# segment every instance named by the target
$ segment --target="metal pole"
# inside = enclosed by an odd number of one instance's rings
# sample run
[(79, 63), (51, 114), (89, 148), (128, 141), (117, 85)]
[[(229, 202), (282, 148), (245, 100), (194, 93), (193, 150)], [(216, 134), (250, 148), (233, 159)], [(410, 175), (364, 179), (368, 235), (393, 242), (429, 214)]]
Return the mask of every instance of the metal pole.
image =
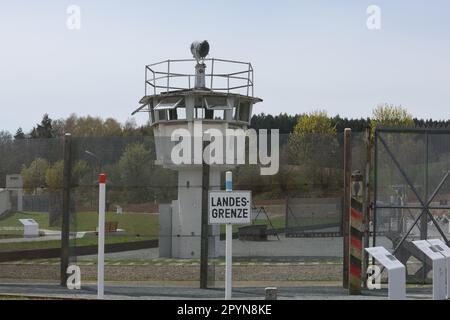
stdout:
[[(429, 139), (428, 132), (425, 132), (425, 158), (424, 183), (425, 191), (424, 189), (425, 194), (424, 199), (428, 199), (429, 188), (428, 185), (428, 178), (429, 150)], [(423, 215), (421, 219), (420, 235), (420, 239), (422, 240), (426, 240), (427, 238), (427, 223), (428, 217), (427, 215)]]
[(251, 72), (252, 80), (252, 98), (254, 95), (254, 71), (252, 67), (252, 74)]
[(208, 193), (209, 189), (210, 169), (209, 161), (206, 162), (203, 156), (203, 152), (208, 145), (209, 142), (205, 138), (203, 142), (202, 157), (203, 160), (202, 165), (202, 201), (201, 224), (201, 241), (200, 264), (200, 289), (207, 289), (208, 275), (208, 228), (209, 230), (208, 221)]
[(156, 82), (155, 73), (156, 72), (152, 71), (153, 75), (153, 81), (154, 95), (156, 95)]
[(350, 226), (350, 237), (351, 237), (349, 253), (349, 264), (351, 271), (349, 274), (349, 295), (359, 295), (361, 292), (361, 286), (363, 273), (362, 269), (363, 257), (363, 242), (364, 226), (363, 221), (364, 217), (363, 212), (363, 200), (364, 194), (362, 188), (363, 177), (360, 171), (358, 170), (351, 175), (351, 203)]
[[(367, 151), (366, 155), (365, 184), (365, 202), (364, 211), (365, 209), (364, 218), (364, 247), (367, 248), (370, 246), (369, 240), (370, 238), (370, 222), (371, 214), (370, 216), (371, 208), (371, 187), (370, 179), (371, 175), (372, 153), (372, 143), (371, 126), (369, 125), (366, 132), (366, 147)], [(363, 266), (363, 270), (367, 270), (369, 263), (369, 256), (365, 250), (363, 250), (364, 259)], [(367, 283), (364, 281), (364, 285)]]
[[(230, 300), (232, 297), (232, 224), (226, 224), (226, 255), (225, 278), (225, 300)], [(227, 170), (226, 175), (226, 191), (228, 192), (232, 191), (232, 172)]]
[(63, 180), (62, 210), (61, 242), (61, 251), (60, 274), (60, 282), (61, 286), (66, 286), (67, 278), (67, 269), (69, 265), (69, 260), (70, 254), (69, 247), (70, 217), (70, 188), (71, 166), (71, 133), (66, 133), (64, 137), (64, 145), (63, 149), (64, 157)]
[(99, 176), (99, 205), (98, 240), (98, 259), (97, 294), (97, 299), (104, 299), (104, 253), (105, 231), (105, 220), (106, 184), (106, 174), (102, 173)]
[[(377, 129), (375, 129), (374, 140), (374, 189), (373, 210), (373, 214), (372, 221), (373, 225), (372, 246), (375, 247), (376, 245), (376, 241), (377, 211), (377, 188), (378, 186), (377, 181), (378, 175), (377, 177), (378, 165), (378, 134), (379, 134)], [(375, 262), (375, 260), (373, 257), (372, 259), (372, 263), (374, 266)]]
[(170, 80), (170, 60), (168, 60), (167, 75), (167, 92), (169, 92)]
[[(429, 188), (428, 183), (428, 175), (429, 153), (429, 138), (428, 131), (426, 131), (425, 134), (425, 160), (424, 185), (425, 199), (428, 199)], [(427, 227), (428, 215), (424, 214), (421, 216), (420, 225), (420, 239), (422, 240), (426, 240), (427, 238)], [(423, 254), (422, 265), (422, 270), (426, 271), (426, 259), (425, 254)], [(422, 282), (425, 283), (426, 279), (427, 274), (426, 276), (425, 272), (422, 272)]]
[(214, 69), (214, 58), (212, 58), (211, 67), (211, 80), (210, 89), (213, 90), (213, 85)]
[(288, 190), (286, 198), (285, 213), (285, 230), (284, 230), (286, 237), (288, 234), (288, 228), (289, 224), (288, 219), (288, 214), (289, 198), (289, 192)]
[(250, 81), (250, 77), (251, 65), (249, 64), (248, 72), (247, 85), (247, 96), (249, 96), (249, 91)]
[(352, 156), (351, 151), (351, 129), (347, 128), (344, 131), (344, 198), (343, 223), (343, 287), (348, 289), (349, 275), (349, 247), (350, 243), (349, 238), (349, 230), (351, 199), (351, 169), (352, 165), (351, 161)]

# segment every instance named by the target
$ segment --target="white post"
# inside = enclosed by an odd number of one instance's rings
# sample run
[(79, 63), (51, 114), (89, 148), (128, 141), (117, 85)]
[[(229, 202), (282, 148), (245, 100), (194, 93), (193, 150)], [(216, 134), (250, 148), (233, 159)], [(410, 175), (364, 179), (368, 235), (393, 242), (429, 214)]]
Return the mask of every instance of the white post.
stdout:
[(388, 300), (406, 300), (406, 269), (403, 265), (392, 269), (388, 269)]
[(450, 216), (447, 218), (448, 222), (448, 231), (450, 234)]
[(443, 255), (441, 259), (437, 259), (432, 261), (433, 267), (432, 278), (433, 276), (433, 300), (445, 300), (446, 298), (446, 283), (445, 279), (446, 275), (446, 260), (444, 256)]
[(104, 299), (104, 252), (105, 230), (105, 213), (106, 191), (106, 174), (103, 173), (99, 175), (99, 213), (98, 236), (98, 264), (97, 299)]
[(446, 298), (449, 299), (450, 299), (450, 256), (446, 255)]
[[(230, 300), (232, 297), (232, 224), (226, 224), (226, 251), (225, 282), (225, 300)], [(232, 172), (227, 170), (226, 175), (226, 191), (232, 191)]]
[[(442, 240), (438, 239), (429, 239), (428, 242), (444, 256), (446, 261), (446, 277), (447, 281), (446, 282), (446, 295), (447, 299), (450, 299), (450, 249)], [(433, 270), (435, 268), (434, 264), (433, 266)], [(443, 279), (442, 282), (444, 282)]]

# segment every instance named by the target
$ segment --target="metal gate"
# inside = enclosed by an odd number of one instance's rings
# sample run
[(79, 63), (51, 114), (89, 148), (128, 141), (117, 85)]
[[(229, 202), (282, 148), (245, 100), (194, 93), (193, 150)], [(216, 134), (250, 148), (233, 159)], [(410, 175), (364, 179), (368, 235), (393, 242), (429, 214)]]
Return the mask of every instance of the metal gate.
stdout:
[(377, 128), (375, 132), (375, 146), (374, 187), (373, 245), (392, 246), (393, 253), (408, 267), (409, 278), (424, 280), (431, 267), (430, 263), (415, 247), (410, 241), (418, 239), (441, 238), (448, 244), (450, 220), (450, 129), (427, 129)]

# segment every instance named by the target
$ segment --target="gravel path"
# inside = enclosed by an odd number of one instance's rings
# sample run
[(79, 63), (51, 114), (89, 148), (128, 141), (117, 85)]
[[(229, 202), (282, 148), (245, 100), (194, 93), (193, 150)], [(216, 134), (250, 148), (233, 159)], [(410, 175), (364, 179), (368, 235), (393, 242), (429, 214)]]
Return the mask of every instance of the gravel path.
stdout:
[[(289, 257), (309, 259), (318, 258), (324, 259), (331, 258), (342, 258), (343, 252), (343, 237), (317, 238), (287, 238), (281, 235), (279, 240), (274, 237), (269, 237), (269, 241), (242, 241), (237, 239), (233, 240), (233, 257), (275, 257)], [(111, 260), (117, 259), (118, 260), (136, 260), (157, 259), (159, 256), (158, 248), (147, 249), (106, 254), (105, 258)], [(392, 244), (386, 237), (377, 237), (377, 245), (385, 246), (388, 250), (392, 249)], [(225, 249), (225, 241), (220, 241), (218, 251), (219, 257), (224, 257)], [(97, 258), (96, 254), (95, 255), (83, 256), (78, 257), (79, 260), (92, 260)]]
[[(105, 289), (105, 299), (163, 299), (167, 300), (172, 299), (223, 299), (224, 295), (223, 288), (207, 289), (200, 289), (192, 287), (159, 287), (137, 286), (107, 285)], [(329, 285), (323, 284), (319, 286), (313, 286), (307, 285), (295, 287), (278, 287), (278, 299), (283, 300), (381, 300), (387, 299), (387, 290), (383, 289), (374, 291), (363, 290), (363, 295), (357, 296), (349, 296), (346, 290), (338, 285)], [(96, 289), (95, 285), (83, 285), (81, 290), (69, 290), (55, 284), (51, 285), (39, 284), (4, 284), (0, 286), (0, 292), (6, 294), (41, 296), (57, 298), (70, 298), (95, 299), (96, 295)], [(264, 299), (264, 287), (247, 287), (245, 288), (233, 288), (233, 299), (246, 300), (260, 300)], [(409, 299), (431, 299), (431, 288), (425, 286), (420, 288), (407, 288), (407, 295)]]

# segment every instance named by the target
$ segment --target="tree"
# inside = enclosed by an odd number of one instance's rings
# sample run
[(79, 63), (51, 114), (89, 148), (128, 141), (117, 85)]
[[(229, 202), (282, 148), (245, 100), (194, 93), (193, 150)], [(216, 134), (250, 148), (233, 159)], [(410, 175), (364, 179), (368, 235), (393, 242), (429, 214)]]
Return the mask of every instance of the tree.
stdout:
[[(61, 160), (56, 162), (52, 165), (48, 167), (45, 173), (45, 183), (49, 190), (49, 191), (54, 192), (60, 191), (63, 187), (63, 178), (64, 162), (65, 161)], [(71, 186), (76, 188), (79, 184), (81, 179), (86, 176), (89, 171), (89, 167), (85, 160), (79, 160), (72, 166), (71, 175)]]
[(333, 135), (336, 133), (336, 129), (333, 125), (331, 118), (327, 115), (326, 111), (312, 111), (314, 112), (300, 116), (297, 123), (294, 128), (294, 134), (297, 136), (304, 136), (310, 134), (318, 134)]
[(331, 120), (325, 111), (316, 111), (299, 117), (298, 121), (294, 128), (294, 131), (289, 140), (289, 159), (296, 163), (299, 161), (302, 163), (308, 162), (313, 163), (323, 163), (323, 160), (327, 157), (323, 157), (324, 153), (333, 151), (330, 148), (334, 147), (336, 142), (336, 130)]
[(10, 133), (7, 131), (2, 130), (1, 132), (0, 130), (0, 145), (4, 145), (8, 144), (8, 145), (12, 143), (13, 141), (13, 139)]
[(152, 163), (151, 158), (151, 153), (140, 143), (134, 143), (126, 148), (126, 149), (118, 163), (118, 169), (120, 173), (120, 178), (123, 186), (127, 187), (127, 193), (128, 201), (135, 202), (144, 202), (150, 200), (153, 196), (149, 191), (148, 187), (152, 177), (150, 175)]
[(45, 176), (48, 168), (49, 168), (49, 164), (47, 160), (42, 158), (36, 158), (30, 165), (29, 167), (24, 167), (21, 171), (22, 179), (23, 177), (24, 188), (27, 192), (32, 193), (38, 188), (45, 188), (46, 186)]
[(287, 161), (292, 165), (299, 166), (307, 176), (305, 180), (309, 181), (310, 185), (314, 187), (318, 187), (321, 192), (330, 188), (334, 175), (333, 169), (339, 167), (339, 163), (337, 155), (338, 144), (336, 131), (335, 127), (325, 111), (315, 111), (299, 117), (298, 121), (294, 128), (294, 130), (289, 139)]
[(105, 136), (121, 136), (122, 134), (122, 129), (120, 123), (116, 120), (112, 118), (107, 118), (103, 123), (102, 125), (103, 129), (102, 135)]
[(45, 181), (46, 185), (51, 192), (53, 193), (61, 190), (63, 186), (63, 178), (64, 162), (65, 161), (61, 160), (56, 162), (53, 165), (48, 167), (45, 173)]
[[(378, 158), (379, 163), (384, 163), (389, 164), (383, 169), (378, 170), (378, 179), (387, 185), (406, 184), (404, 178), (396, 167), (391, 158), (391, 153), (396, 160), (408, 173), (410, 180), (419, 182), (423, 180), (423, 174), (420, 164), (424, 160), (419, 156), (411, 157), (411, 155), (419, 155), (425, 153), (425, 141), (416, 138), (418, 136), (406, 134), (391, 134), (382, 132), (378, 137), (383, 140), (390, 152), (384, 147), (378, 148)], [(413, 117), (404, 107), (386, 104), (376, 106), (373, 111), (373, 115), (371, 121), (373, 133), (377, 127), (414, 128), (415, 124)], [(374, 139), (374, 133), (371, 138)]]
[(141, 128), (137, 128), (135, 121), (133, 119), (129, 119), (123, 124), (112, 118), (108, 118), (105, 120), (99, 117), (93, 117), (89, 116), (83, 117), (79, 117), (75, 114), (71, 114), (68, 118), (64, 119), (53, 120), (52, 122), (53, 136), (62, 136), (66, 133), (70, 133), (76, 137), (103, 137), (126, 136), (131, 136), (139, 134)]
[(65, 129), (66, 131), (65, 125), (66, 127), (66, 121), (67, 120), (63, 119), (52, 120), (52, 126), (53, 136), (56, 137), (62, 137), (66, 133)]
[(21, 140), (26, 138), (25, 134), (20, 126), (17, 130), (15, 136), (14, 134), (14, 139), (17, 140)]
[(414, 127), (415, 123), (411, 114), (407, 110), (407, 109), (401, 106), (397, 106), (386, 104), (381, 105), (373, 109), (371, 121), (372, 130), (374, 131), (377, 126), (392, 127)]
[(37, 124), (35, 128), (33, 128), (30, 134), (31, 138), (52, 138), (53, 136), (52, 121), (49, 117), (48, 114), (44, 114), (40, 124)]
[(137, 126), (136, 121), (132, 118), (128, 118), (130, 119), (127, 119), (122, 127), (123, 134), (126, 136), (132, 136), (136, 134), (137, 132), (136, 127), (137, 129)]

